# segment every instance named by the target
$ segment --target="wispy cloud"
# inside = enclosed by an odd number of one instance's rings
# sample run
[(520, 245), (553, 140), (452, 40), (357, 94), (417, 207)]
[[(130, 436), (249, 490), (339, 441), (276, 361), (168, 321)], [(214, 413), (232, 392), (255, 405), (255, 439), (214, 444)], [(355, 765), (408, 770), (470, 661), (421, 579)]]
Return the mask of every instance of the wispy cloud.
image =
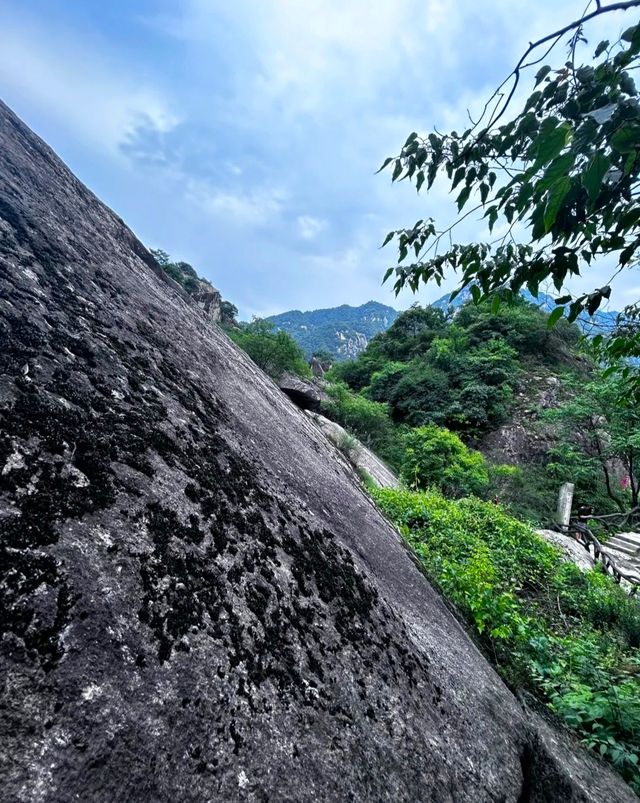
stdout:
[[(457, 0), (242, 0), (142, 0), (135, 4), (93, 4), (89, 15), (84, 4), (54, 4), (32, 0), (29, 15), (22, 0), (4, 0), (0, 9), (0, 82), (19, 113), (54, 133), (78, 167), (82, 160), (93, 185), (145, 238), (199, 267), (244, 313), (361, 302), (372, 298), (406, 307), (413, 299), (409, 294), (395, 300), (389, 284), (381, 287), (382, 273), (394, 260), (394, 251), (378, 248), (387, 231), (429, 216), (446, 224), (455, 212), (446, 188), (437, 185), (428, 195), (417, 197), (411, 184), (391, 185), (389, 174), (373, 175), (383, 158), (396, 152), (410, 131), (465, 129), (468, 109), (475, 113), (493, 89), (506, 76), (529, 41), (583, 10), (579, 3)], [(460, 237), (478, 237), (482, 226), (472, 215), (459, 231)], [(585, 289), (607, 279), (592, 268), (584, 278)], [(607, 30), (590, 33), (594, 40), (623, 24), (612, 16)], [(430, 285), (420, 298), (433, 300), (444, 290)], [(637, 277), (617, 279), (619, 288), (637, 285)]]
[(28, 17), (5, 12), (0, 18), (0, 80), (6, 92), (17, 95), (70, 127), (85, 142), (111, 156), (121, 155), (123, 146), (134, 141), (139, 132), (168, 133), (180, 123), (181, 116), (159, 88), (138, 78), (108, 55), (61, 31), (54, 31)]
[(234, 191), (217, 188), (201, 181), (188, 179), (186, 183), (186, 198), (199, 209), (214, 218), (224, 222), (231, 222), (237, 225), (246, 226), (259, 226), (264, 225), (280, 215), (287, 200), (287, 193), (283, 189), (277, 188), (252, 189), (247, 191), (238, 190)]
[(320, 233), (326, 229), (328, 224), (326, 220), (307, 215), (302, 215), (297, 218), (298, 231), (301, 238), (307, 240), (314, 240)]

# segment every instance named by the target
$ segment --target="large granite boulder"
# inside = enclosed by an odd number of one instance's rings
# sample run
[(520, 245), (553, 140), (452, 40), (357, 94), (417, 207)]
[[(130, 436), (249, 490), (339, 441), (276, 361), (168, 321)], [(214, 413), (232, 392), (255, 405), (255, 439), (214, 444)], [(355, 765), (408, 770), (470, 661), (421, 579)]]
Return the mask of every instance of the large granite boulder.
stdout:
[(304, 379), (296, 375), (289, 373), (284, 373), (280, 378), (278, 382), (279, 388), (293, 401), (295, 405), (301, 409), (319, 411), (324, 403), (331, 399), (318, 382)]
[(505, 686), (413, 563), (397, 534), (379, 514), (320, 432), (201, 312), (194, 301), (170, 287), (136, 237), (70, 173), (50, 149), (0, 103), (0, 790), (5, 803), (236, 801), (623, 801), (635, 799), (626, 786), (564, 735), (531, 717)]
[(549, 529), (536, 529), (535, 532), (547, 541), (561, 550), (563, 555), (563, 559), (576, 565), (583, 571), (587, 571), (594, 568), (595, 562), (591, 555), (582, 544), (572, 537)]

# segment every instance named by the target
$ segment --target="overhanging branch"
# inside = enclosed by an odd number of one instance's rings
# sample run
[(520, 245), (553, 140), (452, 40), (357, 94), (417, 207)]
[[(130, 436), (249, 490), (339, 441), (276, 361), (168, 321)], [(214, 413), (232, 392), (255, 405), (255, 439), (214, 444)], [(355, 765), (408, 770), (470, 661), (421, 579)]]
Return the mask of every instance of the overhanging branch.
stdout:
[(512, 99), (519, 84), (522, 70), (538, 62), (527, 63), (527, 59), (536, 49), (549, 42), (553, 42), (545, 53), (545, 57), (550, 51), (565, 34), (577, 29), (596, 18), (605, 14), (616, 11), (624, 11), (640, 6), (640, 0), (629, 0), (603, 5), (600, 0), (596, 0), (596, 10), (584, 15), (552, 33), (545, 36), (535, 42), (531, 42), (508, 77), (503, 81), (493, 94), (485, 106), (485, 111), (494, 99), (501, 94), (503, 89), (509, 82), (513, 81), (511, 88), (502, 102), (498, 104), (480, 137), (492, 128), (505, 113)]

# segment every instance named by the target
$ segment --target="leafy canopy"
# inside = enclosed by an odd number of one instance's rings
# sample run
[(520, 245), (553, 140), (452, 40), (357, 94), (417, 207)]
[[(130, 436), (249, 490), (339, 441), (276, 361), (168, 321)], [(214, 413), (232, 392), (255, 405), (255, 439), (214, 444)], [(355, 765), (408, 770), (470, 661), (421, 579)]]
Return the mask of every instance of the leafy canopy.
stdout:
[(405, 459), (402, 466), (401, 477), (406, 484), (417, 489), (438, 488), (447, 496), (456, 497), (484, 494), (489, 484), (489, 472), (484, 458), (480, 453), (468, 449), (456, 434), (446, 429), (431, 424), (411, 430), (405, 438)]
[[(616, 42), (603, 41), (596, 47), (591, 63), (579, 65), (577, 52), (587, 45), (583, 32), (585, 22), (615, 9), (640, 6), (640, 1), (605, 5), (597, 2), (596, 10), (530, 46), (511, 76), (513, 86), (508, 94), (500, 87), (488, 103), (480, 120), (461, 134), (432, 132), (426, 138), (411, 132), (398, 156), (387, 158), (380, 169), (391, 169), (393, 181), (414, 180), (417, 190), (431, 188), (437, 177), (442, 177), (455, 193), (458, 215), (452, 224), (442, 228), (431, 218), (417, 221), (413, 227), (389, 232), (383, 244), (396, 240), (400, 264), (387, 270), (385, 281), (394, 273), (396, 293), (406, 286), (416, 291), (421, 282), (441, 282), (450, 269), (461, 277), (455, 294), (469, 286), (475, 301), (493, 295), (494, 309), (525, 287), (536, 296), (541, 282), (552, 281), (558, 291), (557, 306), (549, 318), (552, 326), (565, 312), (571, 322), (583, 311), (593, 314), (612, 291), (608, 284), (576, 298), (562, 291), (566, 281), (605, 256), (614, 263), (613, 272), (637, 266), (640, 246), (638, 189), (640, 178), (640, 105), (633, 75), (640, 62), (640, 25), (632, 25)], [(535, 77), (535, 89), (514, 119), (502, 122), (523, 70), (547, 57), (526, 59), (542, 44), (550, 50), (570, 31), (568, 60), (554, 68), (542, 65)], [(454, 229), (462, 220), (478, 213), (487, 225), (487, 238), (479, 242), (454, 242)], [(618, 357), (640, 352), (640, 340), (619, 336)], [(505, 233), (491, 238), (494, 229)]]
[(250, 323), (244, 324), (236, 329), (230, 329), (228, 333), (232, 340), (246, 352), (259, 367), (277, 381), (287, 372), (293, 373), (305, 377), (310, 376), (310, 370), (301, 348), (291, 336), (283, 331), (275, 329), (273, 324), (264, 320), (256, 319)]

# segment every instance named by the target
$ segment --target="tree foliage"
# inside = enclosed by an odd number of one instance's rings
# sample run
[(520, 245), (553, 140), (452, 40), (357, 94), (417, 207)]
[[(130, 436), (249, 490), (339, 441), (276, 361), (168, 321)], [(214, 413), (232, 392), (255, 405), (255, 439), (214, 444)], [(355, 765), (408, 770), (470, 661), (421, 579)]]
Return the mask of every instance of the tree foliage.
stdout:
[[(616, 42), (600, 41), (587, 63), (578, 63), (587, 46), (585, 23), (616, 8), (638, 7), (640, 1), (605, 5), (598, 2), (596, 10), (530, 46), (513, 73), (511, 92), (503, 85), (487, 103), (482, 118), (461, 134), (432, 132), (425, 137), (411, 132), (398, 156), (386, 159), (381, 169), (392, 170), (392, 181), (415, 180), (416, 189), (430, 189), (439, 176), (455, 194), (458, 216), (451, 225), (442, 227), (431, 218), (417, 221), (412, 227), (389, 232), (384, 244), (395, 239), (399, 250), (399, 265), (388, 269), (385, 280), (395, 273), (395, 292), (407, 286), (416, 291), (421, 282), (441, 282), (451, 269), (459, 274), (458, 292), (468, 286), (476, 301), (491, 295), (495, 311), (503, 299), (510, 299), (525, 286), (536, 296), (541, 282), (552, 281), (558, 293), (551, 325), (564, 314), (573, 322), (583, 310), (592, 315), (611, 294), (610, 284), (574, 298), (564, 290), (566, 282), (603, 258), (615, 264), (614, 272), (637, 267), (640, 247), (638, 190), (640, 179), (640, 106), (633, 76), (640, 62), (640, 25), (631, 25)], [(542, 62), (568, 32), (568, 58), (557, 66), (541, 65), (535, 76), (535, 88), (518, 114), (504, 123), (515, 88), (526, 68)], [(487, 226), (487, 238), (479, 242), (454, 242), (454, 230), (461, 221), (473, 214), (481, 215)], [(637, 331), (635, 341), (621, 331), (610, 355), (624, 358), (640, 350)], [(537, 47), (549, 47), (539, 58)], [(493, 230), (504, 232), (492, 238)]]
[(289, 372), (305, 377), (310, 376), (310, 370), (301, 348), (291, 336), (284, 331), (276, 330), (270, 322), (258, 318), (251, 322), (228, 332), (229, 336), (245, 351), (258, 366), (277, 381), (284, 373)]
[(395, 426), (390, 418), (387, 404), (373, 401), (359, 394), (353, 393), (344, 383), (338, 382), (327, 388), (332, 401), (326, 404), (324, 412), (332, 419), (344, 427), (395, 469), (399, 469), (404, 455), (403, 440), (403, 430)]
[(595, 475), (599, 476), (608, 496), (621, 512), (638, 506), (640, 493), (640, 413), (636, 407), (620, 405), (619, 401), (621, 393), (619, 378), (598, 376), (590, 382), (576, 386), (573, 398), (555, 410), (549, 412), (547, 418), (559, 424), (560, 440), (554, 451), (554, 459), (562, 464), (565, 472), (583, 493), (589, 489), (589, 482)]
[(437, 488), (448, 497), (456, 498), (472, 495), (483, 496), (489, 485), (489, 473), (485, 459), (480, 453), (470, 450), (457, 435), (444, 428), (429, 425), (411, 430), (405, 438), (405, 456), (402, 467), (401, 477), (408, 486), (418, 489)]
[(376, 336), (356, 360), (334, 366), (331, 375), (375, 401), (388, 403), (393, 420), (415, 426), (432, 423), (452, 429), (469, 436), (478, 436), (503, 423), (509, 415), (516, 385), (528, 364), (575, 365), (576, 359), (572, 350), (579, 338), (578, 328), (566, 322), (552, 329), (547, 326), (548, 315), (521, 299), (492, 314), (489, 303), (467, 304), (461, 307), (454, 318), (437, 309), (414, 306), (402, 314), (387, 331)]
[(201, 282), (207, 281), (200, 279), (195, 269), (189, 263), (181, 261), (172, 261), (170, 255), (166, 252), (160, 249), (151, 249), (150, 252), (154, 257), (158, 264), (164, 271), (168, 275), (184, 288), (187, 292), (191, 294), (197, 291)]

